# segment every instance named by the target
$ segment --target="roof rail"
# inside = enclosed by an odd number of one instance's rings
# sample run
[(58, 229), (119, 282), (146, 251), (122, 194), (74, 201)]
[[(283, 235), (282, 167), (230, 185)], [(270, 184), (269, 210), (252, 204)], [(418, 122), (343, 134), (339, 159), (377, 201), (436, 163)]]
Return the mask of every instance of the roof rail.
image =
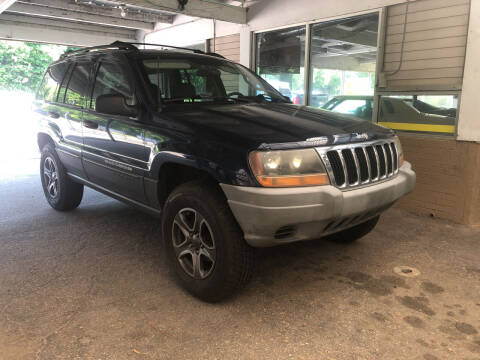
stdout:
[(214, 52), (207, 52), (204, 54), (211, 56), (218, 57), (223, 59), (227, 59), (222, 55)]
[(185, 50), (190, 51), (194, 53), (205, 54), (205, 52), (201, 50), (197, 49), (193, 49), (191, 48), (174, 46), (161, 44), (146, 43), (134, 42), (130, 42), (127, 44), (135, 45), (154, 46), (165, 48), (170, 48), (174, 49)]
[(148, 43), (132, 42), (128, 42), (116, 41), (108, 45), (103, 45), (83, 48), (76, 50), (69, 50), (60, 57), (63, 58), (72, 55), (87, 53), (91, 51), (101, 50), (105, 50), (114, 48), (122, 50), (139, 50), (135, 45), (154, 46), (159, 47), (190, 51), (194, 53), (208, 55), (217, 57), (224, 58), (222, 55), (212, 52), (205, 52), (201, 50), (183, 47), (159, 44)]
[(87, 53), (91, 51), (100, 50), (112, 49), (113, 48), (124, 50), (138, 50), (136, 47), (131, 44), (126, 42), (116, 41), (108, 45), (103, 45), (83, 48), (76, 50), (70, 50), (63, 54), (61, 57), (62, 58), (72, 55)]
[(225, 59), (225, 57), (217, 53), (213, 52), (206, 52), (198, 49), (194, 49), (185, 47), (181, 47), (168, 45), (158, 44), (148, 43), (132, 42), (130, 42), (125, 44), (128, 44), (135, 45), (154, 46), (166, 48), (169, 48), (183, 50), (192, 51), (193, 53), (209, 55), (209, 56), (213, 56)]

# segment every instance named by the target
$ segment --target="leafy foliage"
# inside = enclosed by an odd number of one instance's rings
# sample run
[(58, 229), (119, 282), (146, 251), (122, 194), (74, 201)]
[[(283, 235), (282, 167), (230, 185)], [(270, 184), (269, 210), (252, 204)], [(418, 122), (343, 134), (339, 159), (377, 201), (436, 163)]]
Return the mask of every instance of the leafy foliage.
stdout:
[(321, 70), (317, 70), (315, 74), (313, 81), (313, 85), (314, 89), (318, 89), (318, 90), (326, 92), (329, 96), (333, 96), (339, 94), (340, 92), (341, 80), (340, 75), (335, 72), (331, 72), (330, 77), (328, 81), (326, 80), (325, 71)]
[(20, 91), (35, 92), (38, 87), (40, 82), (47, 67), (53, 60), (51, 56), (44, 49), (45, 45), (30, 43), (26, 43), (22, 46), (14, 47), (3, 42), (0, 42), (0, 89), (15, 91)]

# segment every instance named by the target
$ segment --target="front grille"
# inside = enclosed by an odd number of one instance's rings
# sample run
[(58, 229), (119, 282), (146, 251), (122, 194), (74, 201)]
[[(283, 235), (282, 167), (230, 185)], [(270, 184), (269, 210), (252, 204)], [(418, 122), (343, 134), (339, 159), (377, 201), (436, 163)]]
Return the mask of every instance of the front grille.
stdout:
[(376, 141), (374, 142), (344, 145), (326, 148), (317, 148), (317, 150), (324, 161), (327, 168), (332, 184), (339, 188), (350, 188), (384, 180), (397, 174), (398, 170), (398, 154), (394, 141)]

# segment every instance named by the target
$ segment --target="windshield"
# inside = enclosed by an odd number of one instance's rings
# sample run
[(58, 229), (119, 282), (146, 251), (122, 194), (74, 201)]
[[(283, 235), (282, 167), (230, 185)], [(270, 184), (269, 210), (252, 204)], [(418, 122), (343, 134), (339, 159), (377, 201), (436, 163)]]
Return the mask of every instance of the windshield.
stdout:
[(232, 102), (289, 102), (282, 95), (262, 79), (240, 65), (219, 59), (186, 57), (181, 58), (161, 57), (142, 58), (142, 64), (149, 79), (151, 90), (157, 100), (159, 106), (177, 103), (210, 103), (215, 102), (219, 103)]

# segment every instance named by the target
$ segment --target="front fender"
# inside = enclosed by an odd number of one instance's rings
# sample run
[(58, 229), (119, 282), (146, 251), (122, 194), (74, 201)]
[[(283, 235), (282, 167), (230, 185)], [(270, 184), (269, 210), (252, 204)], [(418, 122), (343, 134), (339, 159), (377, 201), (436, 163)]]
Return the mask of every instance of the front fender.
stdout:
[(208, 173), (211, 176), (220, 183), (230, 182), (229, 179), (228, 174), (218, 163), (204, 159), (193, 155), (172, 151), (161, 151), (155, 155), (151, 161), (150, 170), (150, 177), (156, 179), (159, 177), (162, 167), (167, 164), (171, 164), (171, 163), (185, 166)]

